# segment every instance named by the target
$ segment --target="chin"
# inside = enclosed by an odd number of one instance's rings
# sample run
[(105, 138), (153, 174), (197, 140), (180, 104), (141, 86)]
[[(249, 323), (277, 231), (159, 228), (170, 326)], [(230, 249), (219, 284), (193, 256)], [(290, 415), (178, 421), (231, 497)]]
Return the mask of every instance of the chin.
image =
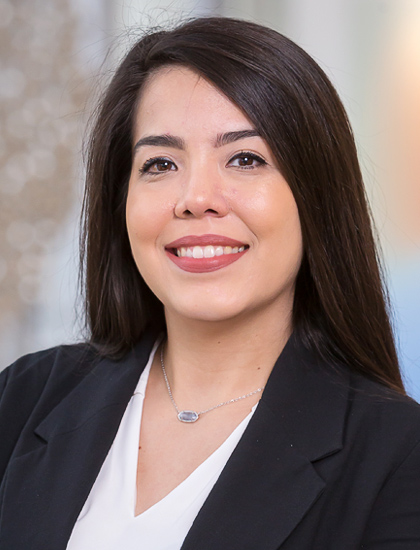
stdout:
[(170, 316), (204, 322), (225, 322), (231, 319), (239, 318), (244, 312), (244, 308), (237, 304), (228, 304), (225, 299), (219, 301), (214, 299), (208, 300), (201, 300), (194, 303), (172, 304), (164, 307), (172, 314)]

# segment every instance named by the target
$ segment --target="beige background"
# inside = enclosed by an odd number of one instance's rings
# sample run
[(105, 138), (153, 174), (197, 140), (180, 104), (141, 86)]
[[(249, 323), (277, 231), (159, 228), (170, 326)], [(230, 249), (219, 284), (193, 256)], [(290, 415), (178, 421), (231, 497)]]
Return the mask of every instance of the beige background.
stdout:
[(18, 0), (0, 0), (0, 354), (2, 368), (22, 353), (65, 342), (71, 342), (81, 337), (75, 306), (77, 291), (77, 225), (83, 172), (80, 153), (85, 122), (98, 88), (109, 78), (111, 68), (133, 38), (150, 25), (167, 25), (189, 16), (217, 14), (252, 19), (276, 28), (304, 47), (324, 68), (338, 89), (352, 121), (378, 230), (383, 247), (394, 304), (396, 331), (409, 391), (420, 399), (420, 145), (420, 0), (171, 0)]

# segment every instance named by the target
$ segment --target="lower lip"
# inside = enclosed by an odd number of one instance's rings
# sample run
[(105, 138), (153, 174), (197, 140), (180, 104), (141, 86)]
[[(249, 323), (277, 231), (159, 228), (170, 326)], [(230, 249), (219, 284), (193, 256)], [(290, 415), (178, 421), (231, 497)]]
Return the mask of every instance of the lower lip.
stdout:
[(225, 267), (233, 263), (241, 258), (246, 253), (248, 249), (245, 249), (244, 251), (233, 254), (228, 254), (219, 256), (215, 256), (211, 258), (202, 258), (196, 259), (188, 257), (180, 257), (166, 250), (167, 256), (180, 268), (185, 271), (193, 273), (205, 273), (215, 271)]

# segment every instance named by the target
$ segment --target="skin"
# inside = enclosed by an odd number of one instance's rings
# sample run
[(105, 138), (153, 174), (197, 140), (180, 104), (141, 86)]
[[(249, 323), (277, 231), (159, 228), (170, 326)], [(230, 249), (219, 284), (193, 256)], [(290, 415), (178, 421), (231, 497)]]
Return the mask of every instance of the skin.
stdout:
[[(175, 399), (180, 408), (202, 410), (265, 385), (272, 368), (292, 330), (291, 319), (295, 282), (302, 258), (302, 239), (297, 206), (266, 142), (259, 135), (233, 136), (232, 132), (256, 132), (247, 117), (214, 86), (194, 72), (184, 67), (164, 67), (150, 77), (141, 95), (134, 124), (134, 155), (126, 208), (127, 227), (134, 259), (143, 278), (164, 305), (168, 334), (165, 350), (165, 364)], [(141, 513), (169, 493), (215, 450), (247, 415), (261, 393), (203, 415), (196, 424), (189, 425), (178, 422), (163, 379), (158, 353), (151, 370), (144, 405), (139, 448), (136, 515)], [(214, 234), (232, 238), (246, 245), (246, 251), (235, 263), (208, 273), (192, 273), (182, 269), (172, 261), (165, 247), (182, 236)], [(172, 136), (172, 143), (143, 141), (151, 136)]]

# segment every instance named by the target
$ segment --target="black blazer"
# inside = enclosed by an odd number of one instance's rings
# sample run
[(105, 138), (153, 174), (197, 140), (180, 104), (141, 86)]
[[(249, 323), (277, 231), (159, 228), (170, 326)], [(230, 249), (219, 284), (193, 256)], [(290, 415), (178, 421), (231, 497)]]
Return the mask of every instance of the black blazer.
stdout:
[[(407, 398), (398, 397), (381, 387), (341, 367), (324, 364), (316, 360), (293, 335), (274, 367), (256, 412), (184, 541), (182, 550), (352, 550), (360, 548), (387, 550), (420, 550), (420, 407)], [(64, 550), (75, 522), (110, 447), (125, 409), (147, 360), (155, 337), (149, 334), (121, 361), (98, 358), (89, 346), (64, 346), (22, 358), (1, 374), (0, 429), (0, 515), (0, 550)]]

